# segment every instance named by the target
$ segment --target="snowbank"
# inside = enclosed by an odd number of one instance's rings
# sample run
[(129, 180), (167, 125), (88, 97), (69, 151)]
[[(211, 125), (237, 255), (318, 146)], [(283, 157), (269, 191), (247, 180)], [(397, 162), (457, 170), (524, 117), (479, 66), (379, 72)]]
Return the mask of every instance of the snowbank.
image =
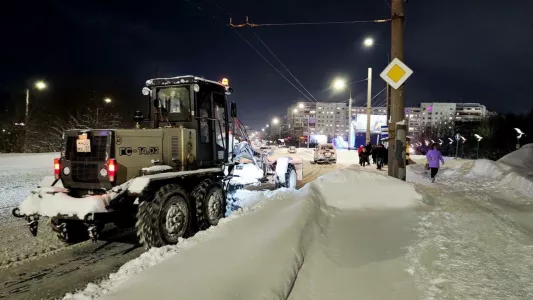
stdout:
[(2, 170), (24, 170), (31, 169), (48, 168), (52, 173), (53, 169), (53, 158), (59, 158), (60, 153), (9, 153), (7, 154), (0, 154), (0, 166)]
[[(222, 220), (219, 225), (181, 242), (176, 246), (153, 249), (123, 266), (120, 270), (98, 285), (90, 284), (85, 291), (72, 295), (68, 295), (63, 299), (93, 299), (106, 294), (105, 299), (176, 299), (177, 295), (183, 299), (286, 299), (290, 296), (296, 299), (347, 299), (359, 294), (366, 298), (399, 299), (401, 295), (408, 295), (403, 299), (413, 299), (411, 282), (404, 270), (402, 255), (407, 232), (412, 220), (411, 214), (422, 198), (411, 185), (383, 175), (346, 169), (342, 169), (325, 175), (298, 191), (284, 189), (266, 193), (262, 192), (242, 191), (241, 198), (247, 198), (246, 202), (253, 207), (241, 210)], [(354, 240), (354, 232), (358, 232), (364, 241)]]
[(89, 213), (107, 212), (106, 207), (108, 203), (106, 197), (100, 196), (92, 196), (81, 198), (75, 198), (71, 197), (66, 194), (67, 190), (63, 188), (51, 187), (45, 187), (34, 190), (22, 203), (19, 207), (21, 215), (26, 215), (39, 214), (43, 216), (53, 217), (59, 215), (77, 216), (82, 219)]
[(0, 154), (0, 219), (6, 218), (12, 218), (11, 214), (11, 210), (19, 204), (39, 183), (46, 175), (53, 175), (53, 159), (59, 157), (59, 153), (47, 153), (41, 154), (23, 153), (10, 154)]
[[(107, 207), (111, 201), (123, 193), (127, 192), (130, 182), (127, 182), (119, 186), (116, 186), (106, 194), (89, 196), (81, 198), (72, 197), (67, 194), (68, 190), (62, 187), (54, 186), (45, 186), (34, 189), (31, 193), (19, 206), (19, 214), (26, 215), (38, 214), (42, 216), (51, 217), (59, 215), (75, 216), (82, 219), (88, 214), (93, 213), (99, 213), (108, 212)], [(46, 177), (43, 182), (49, 181)]]
[(476, 161), (472, 171), (472, 176), (481, 176), (499, 180), (498, 185), (504, 188), (517, 190), (526, 196), (533, 197), (533, 144), (528, 144), (515, 151), (508, 154), (497, 161), (482, 159)]

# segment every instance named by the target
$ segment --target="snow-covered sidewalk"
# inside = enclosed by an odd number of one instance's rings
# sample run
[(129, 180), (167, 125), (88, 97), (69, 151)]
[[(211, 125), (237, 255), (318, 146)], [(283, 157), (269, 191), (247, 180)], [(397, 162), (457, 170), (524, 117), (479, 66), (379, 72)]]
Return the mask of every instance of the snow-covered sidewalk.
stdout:
[[(424, 195), (431, 208), (428, 213), (419, 219), (418, 234), (418, 241), (409, 248), (408, 262), (418, 288), (422, 293), (422, 299), (533, 299), (533, 255), (533, 199), (524, 195), (527, 190), (517, 190), (515, 185), (503, 186), (493, 172), (482, 173), (480, 169), (489, 170), (493, 162), (483, 160), (475, 161), (455, 160), (451, 159), (441, 170), (436, 183), (432, 185), (421, 164), (409, 167), (409, 179), (414, 183), (417, 190)], [(522, 157), (524, 164), (533, 158)]]

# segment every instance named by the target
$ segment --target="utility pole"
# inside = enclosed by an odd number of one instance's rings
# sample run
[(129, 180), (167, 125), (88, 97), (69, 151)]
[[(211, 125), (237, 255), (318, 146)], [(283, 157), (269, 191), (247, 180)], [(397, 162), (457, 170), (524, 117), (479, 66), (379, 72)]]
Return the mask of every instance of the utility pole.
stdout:
[[(310, 113), (308, 113), (307, 116), (307, 148), (309, 148), (311, 132), (310, 131)], [(316, 126), (315, 127), (316, 129)]]
[(370, 127), (371, 123), (371, 108), (372, 110), (371, 104), (372, 94), (371, 96), (372, 78), (372, 68), (368, 68), (368, 76), (367, 81), (368, 85), (367, 90), (367, 122), (366, 139), (366, 143), (369, 143), (371, 140), (371, 131)]
[[(391, 89), (391, 124), (389, 124), (389, 138), (388, 161), (388, 175), (405, 181), (406, 177), (405, 161), (406, 151), (405, 145), (406, 141), (405, 111), (404, 104), (404, 85), (396, 89)], [(405, 0), (391, 0), (391, 60), (398, 59), (403, 61), (404, 57), (404, 4)], [(398, 123), (403, 121), (405, 122), (399, 124)]]
[(29, 104), (30, 90), (28, 87), (25, 91), (25, 112), (24, 131), (23, 149), (23, 153), (27, 151), (28, 143), (28, 138), (29, 114)]
[(354, 142), (352, 139), (353, 130), (352, 125), (352, 94), (350, 89), (349, 92), (349, 98), (348, 117), (349, 134), (348, 141), (348, 149), (349, 151), (354, 144)]

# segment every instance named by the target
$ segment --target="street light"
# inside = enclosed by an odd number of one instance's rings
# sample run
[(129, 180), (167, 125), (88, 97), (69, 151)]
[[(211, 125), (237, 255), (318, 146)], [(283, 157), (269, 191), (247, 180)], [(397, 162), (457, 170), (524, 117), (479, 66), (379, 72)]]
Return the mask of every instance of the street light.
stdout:
[(279, 119), (277, 118), (273, 118), (272, 121), (273, 124), (278, 124), (279, 123)]
[[(26, 93), (25, 102), (26, 106), (25, 111), (25, 124), (29, 124), (29, 114), (30, 94), (30, 88), (26, 88), (25, 95)], [(47, 87), (46, 83), (43, 81), (38, 81), (34, 83), (35, 90), (36, 89), (40, 91), (46, 89)], [(24, 144), (23, 148), (25, 152), (27, 145), (27, 143), (28, 135), (26, 130), (24, 137)]]
[(350, 149), (354, 143), (352, 140), (353, 133), (352, 118), (352, 93), (351, 89), (347, 86), (346, 80), (341, 78), (338, 78), (333, 81), (333, 89), (337, 91), (341, 91), (345, 89), (349, 90), (349, 98), (348, 119), (349, 132), (348, 145), (348, 150), (351, 150)]
[(345, 80), (341, 78), (338, 78), (334, 80), (333, 84), (333, 88), (338, 91), (340, 91), (346, 88), (346, 82)]
[(303, 109), (305, 107), (303, 103), (299, 103), (298, 107), (301, 109)]
[(365, 38), (363, 42), (363, 45), (366, 47), (372, 47), (374, 44), (374, 39), (369, 37), (367, 38)]
[(46, 88), (47, 86), (45, 82), (43, 81), (37, 81), (35, 84), (35, 88), (39, 90), (42, 90)]
[(517, 137), (517, 143), (516, 148), (519, 149), (520, 147), (520, 140), (523, 135), (525, 135), (525, 133), (524, 133), (518, 128), (514, 128), (514, 129), (517, 133), (518, 134)]
[(294, 114), (298, 113), (298, 109), (295, 108), (293, 111)]
[(476, 137), (477, 141), (477, 153), (476, 157), (478, 160), (479, 156), (479, 146), (480, 142), (482, 139), (482, 137), (480, 135), (476, 134), (473, 135)]
[(105, 99), (104, 97), (104, 102), (108, 104), (112, 102), (112, 99), (108, 97), (106, 97)]

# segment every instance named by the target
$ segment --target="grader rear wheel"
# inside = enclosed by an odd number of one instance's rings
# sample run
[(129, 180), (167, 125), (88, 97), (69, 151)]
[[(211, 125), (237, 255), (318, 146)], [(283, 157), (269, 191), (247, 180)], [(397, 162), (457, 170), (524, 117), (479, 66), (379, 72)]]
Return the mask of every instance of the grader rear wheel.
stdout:
[(167, 184), (162, 187), (156, 192), (155, 197), (152, 201), (142, 201), (139, 206), (136, 225), (137, 233), (140, 242), (145, 248), (160, 247), (171, 244), (176, 244), (181, 237), (186, 237), (189, 233), (192, 215), (189, 200), (185, 191), (182, 187), (176, 184)]

